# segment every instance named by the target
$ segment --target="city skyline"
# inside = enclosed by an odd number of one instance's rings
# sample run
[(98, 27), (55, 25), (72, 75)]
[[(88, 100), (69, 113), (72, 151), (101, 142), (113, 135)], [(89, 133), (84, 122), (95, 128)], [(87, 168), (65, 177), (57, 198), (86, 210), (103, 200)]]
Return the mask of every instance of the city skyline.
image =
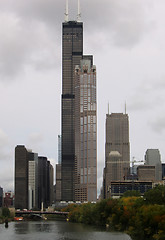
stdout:
[[(82, 21), (84, 22), (84, 54), (89, 53), (94, 54), (94, 61), (97, 67), (98, 105), (98, 190), (101, 185), (104, 164), (105, 126), (105, 119), (108, 102), (110, 103), (110, 112), (124, 112), (124, 103), (127, 102), (127, 111), (130, 117), (130, 140), (131, 158), (144, 159), (145, 151), (150, 148), (159, 149), (164, 163), (165, 159), (165, 150), (163, 145), (165, 124), (164, 105), (165, 86), (164, 81), (165, 72), (163, 64), (165, 59), (164, 54), (165, 45), (164, 41), (165, 31), (163, 27), (165, 3), (161, 0), (157, 2), (153, 0), (140, 1), (135, 0), (115, 1), (116, 0), (91, 2), (85, 0), (81, 2)], [(14, 0), (12, 7), (9, 0), (2, 0), (0, 12), (1, 25), (0, 32), (3, 37), (0, 41), (0, 87), (1, 91), (0, 100), (1, 117), (0, 126), (0, 159), (1, 163), (0, 178), (0, 186), (7, 190), (12, 190), (14, 185), (14, 149), (17, 144), (24, 144), (35, 151), (47, 156), (53, 165), (58, 162), (58, 136), (60, 132), (61, 107), (60, 103), (61, 87), (61, 24), (64, 18), (65, 1), (51, 0), (46, 2), (41, 0), (36, 1)], [(71, 0), (69, 4), (70, 18), (75, 18), (77, 7), (77, 1)], [(141, 140), (141, 132), (145, 134)]]

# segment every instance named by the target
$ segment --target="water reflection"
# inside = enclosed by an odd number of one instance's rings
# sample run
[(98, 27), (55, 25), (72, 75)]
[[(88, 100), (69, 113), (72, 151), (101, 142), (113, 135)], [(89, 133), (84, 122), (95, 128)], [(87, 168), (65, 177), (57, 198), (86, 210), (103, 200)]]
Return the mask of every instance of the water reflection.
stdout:
[(131, 240), (131, 239), (128, 235), (120, 233), (113, 233), (107, 232), (97, 228), (97, 231), (95, 227), (87, 226), (80, 224), (66, 223), (68, 222), (53, 221), (49, 222), (49, 221), (42, 222), (17, 222), (9, 223), (9, 228), (7, 229), (6, 230), (4, 226), (0, 225), (0, 234), (1, 238), (0, 239), (15, 240), (101, 240), (99, 239), (108, 240)]
[(52, 224), (45, 222), (22, 222), (20, 223), (16, 223), (15, 226), (15, 233), (18, 234), (24, 234), (36, 232), (43, 232), (47, 233), (52, 231), (51, 226)]

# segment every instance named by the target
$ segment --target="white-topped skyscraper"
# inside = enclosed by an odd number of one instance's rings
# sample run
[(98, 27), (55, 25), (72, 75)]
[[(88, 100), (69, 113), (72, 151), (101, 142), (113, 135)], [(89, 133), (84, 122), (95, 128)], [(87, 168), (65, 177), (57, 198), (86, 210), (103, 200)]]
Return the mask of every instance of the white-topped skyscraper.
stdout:
[(68, 6), (68, 1), (66, 0), (66, 6), (65, 21), (62, 25), (62, 125), (61, 123), (62, 131), (62, 150), (61, 173), (61, 200), (66, 201), (75, 201), (75, 173), (77, 168), (76, 164), (75, 145), (75, 123), (76, 120), (75, 117), (75, 66), (80, 65), (80, 61), (83, 59), (89, 60), (92, 68), (93, 64), (93, 56), (83, 56), (83, 24), (81, 21), (80, 4), (79, 0), (78, 1), (78, 10), (77, 21), (69, 21)]

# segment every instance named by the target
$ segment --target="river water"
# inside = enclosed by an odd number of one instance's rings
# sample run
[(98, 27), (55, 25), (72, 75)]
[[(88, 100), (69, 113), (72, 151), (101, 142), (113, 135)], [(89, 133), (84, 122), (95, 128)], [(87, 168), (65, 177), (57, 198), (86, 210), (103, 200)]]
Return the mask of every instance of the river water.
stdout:
[(11, 222), (10, 221), (8, 229), (7, 227), (6, 229), (4, 224), (0, 224), (0, 240), (131, 240), (131, 239), (128, 235), (120, 233), (113, 233), (106, 231), (100, 230), (95, 227), (87, 226), (81, 224), (71, 223), (63, 221), (43, 221), (37, 222), (33, 221), (35, 222)]

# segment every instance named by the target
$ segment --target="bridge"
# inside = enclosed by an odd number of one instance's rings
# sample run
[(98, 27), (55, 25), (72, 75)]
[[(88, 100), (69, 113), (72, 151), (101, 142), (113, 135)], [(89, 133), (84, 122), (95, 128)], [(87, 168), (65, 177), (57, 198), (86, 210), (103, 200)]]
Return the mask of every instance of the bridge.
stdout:
[(48, 215), (52, 214), (53, 215), (57, 215), (66, 216), (70, 213), (68, 212), (53, 211), (35, 211), (29, 210), (25, 211), (25, 210), (20, 211), (16, 210), (15, 213), (16, 216), (29, 215), (35, 215), (33, 214), (41, 215), (45, 214)]

